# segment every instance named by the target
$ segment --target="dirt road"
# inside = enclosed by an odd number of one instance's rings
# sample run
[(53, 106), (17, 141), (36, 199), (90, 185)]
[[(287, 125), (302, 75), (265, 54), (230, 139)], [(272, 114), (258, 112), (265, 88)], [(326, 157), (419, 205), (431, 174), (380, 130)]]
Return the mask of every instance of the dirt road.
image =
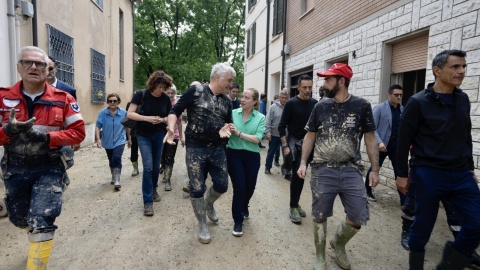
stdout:
[[(125, 151), (123, 158), (122, 187), (121, 192), (115, 192), (110, 184), (110, 175), (105, 150), (92, 147), (87, 147), (76, 152), (75, 165), (69, 172), (72, 182), (65, 194), (62, 214), (57, 220), (58, 229), (56, 234), (54, 247), (48, 269), (247, 269), (311, 269), (315, 254), (311, 218), (311, 196), (309, 182), (307, 181), (302, 195), (301, 204), (308, 214), (301, 225), (294, 225), (288, 218), (289, 182), (280, 177), (279, 169), (274, 167), (271, 175), (265, 176), (263, 164), (260, 170), (257, 187), (250, 206), (250, 218), (244, 222), (244, 237), (237, 238), (232, 235), (233, 222), (230, 210), (232, 195), (231, 188), (215, 205), (221, 221), (217, 224), (208, 223), (213, 239), (209, 245), (200, 244), (196, 238), (197, 224), (189, 199), (184, 197), (181, 187), (187, 179), (184, 161), (184, 149), (179, 148), (172, 181), (173, 191), (167, 192), (159, 189), (163, 201), (154, 204), (155, 214), (152, 218), (143, 216), (141, 189), (141, 176), (130, 177), (132, 169), (128, 159), (129, 151)], [(382, 184), (376, 190), (378, 201), (370, 204), (370, 222), (347, 244), (354, 270), (387, 269), (407, 269), (408, 254), (399, 243), (401, 223), (398, 196), (394, 190)], [(16, 228), (5, 218), (0, 218), (0, 269), (25, 269), (28, 243), (25, 231)], [(451, 235), (447, 227), (444, 211), (441, 209), (436, 227), (427, 248), (425, 269), (433, 269), (441, 255), (444, 243)], [(341, 201), (337, 201), (334, 216), (328, 220), (328, 239), (332, 236), (337, 225), (344, 217)], [(332, 248), (327, 248), (327, 259), (330, 270), (339, 269), (334, 260)], [(0, 182), (0, 194), (4, 194), (4, 185)], [(267, 153), (262, 149), (262, 164)]]

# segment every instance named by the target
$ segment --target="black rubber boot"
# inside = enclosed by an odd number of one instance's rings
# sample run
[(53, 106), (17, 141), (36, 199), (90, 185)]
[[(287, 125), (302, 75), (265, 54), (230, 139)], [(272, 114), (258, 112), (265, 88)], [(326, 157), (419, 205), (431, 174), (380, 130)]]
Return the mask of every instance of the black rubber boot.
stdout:
[(424, 268), (424, 262), (425, 252), (414, 252), (410, 250), (409, 255), (409, 270), (423, 270)]
[(443, 254), (442, 261), (438, 264), (436, 269), (439, 270), (461, 270), (465, 268), (471, 261), (471, 258), (467, 257), (460, 253), (452, 247), (451, 248), (452, 241), (451, 243), (450, 241), (446, 243)]

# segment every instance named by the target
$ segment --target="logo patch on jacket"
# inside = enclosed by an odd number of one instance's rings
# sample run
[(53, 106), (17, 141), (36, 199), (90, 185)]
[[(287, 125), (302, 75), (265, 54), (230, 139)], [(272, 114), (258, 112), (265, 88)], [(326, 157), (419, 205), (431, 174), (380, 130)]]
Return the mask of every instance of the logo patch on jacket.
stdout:
[(3, 104), (7, 107), (8, 107), (12, 108), (17, 106), (20, 102), (20, 100), (18, 99), (11, 99), (3, 98)]
[(73, 111), (78, 112), (76, 113), (80, 112), (80, 108), (77, 102), (72, 102), (74, 103), (70, 103), (70, 105)]

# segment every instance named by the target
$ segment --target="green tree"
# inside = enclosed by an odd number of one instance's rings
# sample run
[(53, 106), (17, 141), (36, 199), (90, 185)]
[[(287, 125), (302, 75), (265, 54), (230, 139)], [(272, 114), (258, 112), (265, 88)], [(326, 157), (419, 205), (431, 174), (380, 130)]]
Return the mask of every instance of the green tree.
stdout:
[(162, 69), (173, 77), (175, 84), (180, 94), (187, 88), (193, 80), (209, 80), (210, 72), (212, 65), (218, 62), (229, 62), (235, 69), (237, 73), (236, 82), (243, 82), (244, 23), (245, 1), (238, 0), (144, 0), (136, 5), (135, 26), (135, 47), (138, 59), (135, 71), (135, 81), (137, 88), (143, 88), (148, 77), (155, 70)]

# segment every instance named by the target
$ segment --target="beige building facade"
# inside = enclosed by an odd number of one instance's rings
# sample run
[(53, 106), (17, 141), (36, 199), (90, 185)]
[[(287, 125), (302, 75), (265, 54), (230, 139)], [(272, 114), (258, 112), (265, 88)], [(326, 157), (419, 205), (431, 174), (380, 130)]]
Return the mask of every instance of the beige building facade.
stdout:
[[(110, 93), (118, 93), (123, 103), (119, 106), (125, 108), (126, 103), (130, 100), (133, 92), (134, 78), (134, 23), (133, 10), (135, 0), (108, 0), (66, 1), (46, 0), (38, 1), (30, 0), (27, 5), (21, 1), (7, 0), (7, 3), (0, 4), (0, 10), (6, 9), (4, 14), (11, 14), (11, 5), (14, 5), (14, 35), (10, 34), (12, 26), (8, 23), (4, 24), (5, 18), (1, 18), (0, 35), (0, 55), (5, 56), (14, 53), (15, 57), (21, 47), (29, 45), (34, 45), (39, 47), (55, 58), (59, 64), (58, 78), (76, 88), (77, 100), (80, 106), (86, 124), (87, 136), (82, 145), (88, 145), (94, 142), (94, 129), (98, 112), (105, 107), (106, 96)], [(15, 79), (11, 77), (8, 81), (4, 78), (0, 82), (1, 86), (8, 86), (20, 79), (17, 74)], [(10, 65), (2, 67), (5, 74), (10, 74), (16, 63), (12, 64), (10, 59)], [(33, 17), (28, 16), (28, 6), (33, 9)], [(14, 46), (10, 45), (13, 36), (15, 40)], [(19, 2), (21, 6), (16, 7)]]

